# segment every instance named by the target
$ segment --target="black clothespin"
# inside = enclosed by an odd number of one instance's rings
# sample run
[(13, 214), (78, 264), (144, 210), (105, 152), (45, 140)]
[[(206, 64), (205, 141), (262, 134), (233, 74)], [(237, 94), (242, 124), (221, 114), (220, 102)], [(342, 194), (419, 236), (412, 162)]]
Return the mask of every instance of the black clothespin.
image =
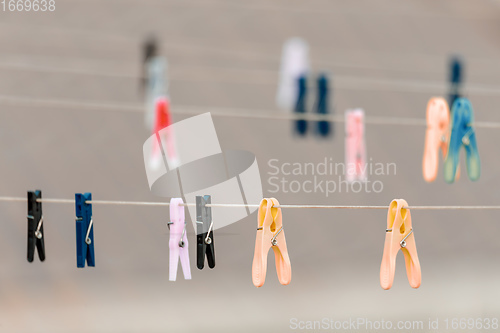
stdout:
[(200, 270), (204, 268), (205, 256), (206, 255), (208, 264), (210, 268), (215, 268), (215, 254), (213, 232), (213, 224), (212, 220), (211, 207), (206, 207), (206, 204), (211, 204), (211, 196), (206, 195), (204, 196), (196, 196), (196, 214), (197, 236), (197, 266)]
[[(305, 75), (298, 77), (297, 81), (297, 98), (296, 103), (294, 108), (294, 112), (298, 114), (305, 114), (307, 106), (306, 100), (307, 90), (307, 80)], [(307, 128), (307, 121), (303, 119), (299, 119), (295, 121), (295, 128), (296, 132), (300, 135), (305, 135)]]
[(40, 189), (35, 191), (28, 191), (27, 196), (28, 211), (27, 220), (28, 224), (27, 241), (27, 258), (28, 262), (33, 262), (34, 259), (35, 247), (37, 248), (40, 261), (44, 261), (45, 259), (44, 237), (43, 220), (42, 207), (42, 203), (37, 201), (37, 199), (41, 199), (41, 193)]
[(85, 261), (87, 261), (87, 266), (95, 267), (94, 243), (92, 213), (92, 205), (86, 202), (92, 200), (91, 192), (83, 194), (77, 193), (75, 196), (76, 220), (76, 236), (77, 258), (77, 267), (81, 268), (85, 267)]
[(449, 99), (449, 107), (451, 112), (453, 104), (456, 99), (461, 97), (461, 88), (463, 76), (463, 66), (461, 58), (458, 56), (454, 56), (450, 59), (449, 80), (450, 84)]
[[(327, 115), (330, 111), (329, 104), (329, 83), (328, 76), (324, 73), (318, 76), (317, 83), (318, 92), (317, 99), (316, 108), (317, 114), (323, 115)], [(322, 120), (317, 122), (317, 132), (320, 136), (327, 137), (333, 129), (331, 123), (325, 120)]]

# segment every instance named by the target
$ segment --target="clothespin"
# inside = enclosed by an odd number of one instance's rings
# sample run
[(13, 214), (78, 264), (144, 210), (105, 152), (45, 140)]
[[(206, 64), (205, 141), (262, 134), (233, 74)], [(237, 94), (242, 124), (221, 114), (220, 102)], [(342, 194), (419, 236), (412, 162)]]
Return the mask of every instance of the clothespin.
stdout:
[(276, 103), (278, 107), (288, 112), (292, 111), (297, 100), (298, 88), (296, 84), (297, 80), (300, 76), (304, 76), (308, 74), (310, 70), (309, 51), (309, 47), (306, 41), (300, 38), (295, 37), (287, 40), (284, 44), (282, 51), (282, 56), (280, 70), (279, 84), (276, 99)]
[[(298, 91), (297, 99), (295, 105), (294, 112), (298, 114), (305, 114), (307, 106), (306, 100), (307, 90), (307, 82), (305, 76), (301, 76), (297, 79)], [(298, 134), (304, 136), (307, 130), (307, 121), (303, 119), (299, 119), (295, 121), (296, 125), (295, 127)]]
[(449, 79), (450, 83), (449, 104), (451, 107), (457, 98), (461, 97), (460, 93), (462, 82), (463, 73), (462, 66), (462, 59), (458, 56), (453, 56), (450, 60)]
[(479, 179), (480, 175), (480, 160), (477, 145), (475, 131), (473, 127), (474, 119), (472, 106), (469, 100), (465, 98), (458, 98), (453, 104), (451, 116), (451, 132), (448, 153), (444, 165), (444, 178), (447, 183), (453, 183), (456, 178), (459, 162), (460, 148), (463, 146), (466, 152), (466, 157), (467, 173), (470, 180), (475, 181)]
[(156, 36), (149, 36), (145, 41), (143, 45), (142, 54), (143, 52), (143, 64), (142, 62), (143, 70), (143, 76), (140, 83), (141, 83), (141, 88), (144, 89), (146, 85), (147, 81), (147, 65), (151, 58), (157, 56), (158, 52), (158, 43), (155, 37)]
[(196, 196), (196, 214), (197, 236), (197, 266), (200, 270), (204, 268), (205, 256), (206, 254), (207, 261), (210, 268), (215, 268), (215, 254), (213, 232), (213, 223), (211, 211), (211, 207), (207, 207), (206, 205), (211, 203), (211, 196), (206, 195), (204, 196)]
[(176, 279), (178, 264), (180, 258), (182, 268), (185, 279), (191, 279), (191, 276), (188, 247), (188, 241), (186, 233), (185, 212), (185, 207), (180, 205), (184, 201), (180, 198), (172, 198), (170, 202), (170, 221), (168, 225), (170, 232), (170, 238), (169, 242), (170, 254), (169, 279), (171, 281), (175, 281)]
[(154, 128), (154, 121), (156, 113), (156, 103), (157, 99), (162, 97), (164, 98), (168, 96), (167, 66), (167, 62), (166, 58), (159, 56), (154, 56), (147, 62), (147, 80), (146, 103), (145, 124), (151, 132)]
[(75, 196), (76, 218), (76, 237), (77, 259), (77, 267), (84, 268), (87, 261), (87, 266), (95, 267), (94, 242), (92, 212), (92, 205), (86, 201), (92, 201), (92, 197), (91, 193), (82, 194), (78, 193)]
[(28, 224), (27, 237), (27, 258), (28, 262), (33, 262), (34, 258), (35, 248), (37, 249), (40, 261), (44, 261), (45, 259), (44, 236), (42, 207), (42, 203), (37, 201), (37, 199), (41, 199), (42, 195), (40, 189), (35, 191), (28, 191), (27, 196), (28, 211), (27, 220)]
[(283, 231), (281, 208), (277, 207), (280, 203), (274, 198), (270, 198), (261, 200), (258, 215), (258, 223), (254, 256), (252, 267), (252, 277), (253, 283), (256, 287), (260, 287), (264, 284), (267, 270), (267, 258), (269, 250), (272, 246), (275, 256), (276, 269), (279, 281), (283, 285), (288, 285), (291, 281), (291, 265), (288, 254), (284, 230)]
[(396, 199), (391, 202), (388, 210), (386, 235), (380, 274), (380, 279), (381, 287), (386, 290), (391, 289), (394, 279), (397, 255), (400, 249), (404, 253), (407, 274), (410, 286), (417, 289), (421, 283), (421, 270), (416, 247), (415, 239), (412, 227), (411, 215), (406, 201), (402, 199)]
[(156, 99), (156, 109), (154, 123), (153, 134), (157, 135), (159, 140), (152, 140), (153, 147), (151, 151), (150, 162), (151, 168), (156, 169), (160, 167), (163, 163), (162, 152), (160, 146), (160, 142), (164, 143), (165, 154), (166, 153), (171, 161), (176, 161), (176, 153), (173, 132), (172, 128), (165, 130), (163, 130), (172, 124), (172, 120), (170, 110), (170, 100), (166, 97), (160, 97)]
[[(428, 182), (433, 182), (437, 176), (439, 156), (439, 148), (442, 151), (443, 159), (447, 156), (450, 136), (450, 113), (448, 105), (445, 99), (440, 97), (434, 97), (429, 100), (427, 107), (427, 111), (426, 115), (427, 123), (423, 161), (423, 173), (424, 179)], [(459, 173), (457, 171), (457, 179)]]
[[(329, 102), (329, 80), (327, 74), (321, 74), (317, 80), (317, 85), (318, 91), (316, 109), (317, 113), (326, 115), (330, 113)], [(331, 130), (332, 124), (328, 121), (322, 120), (317, 122), (317, 131), (319, 135), (325, 137), (329, 135)]]
[(345, 142), (346, 178), (347, 182), (361, 181), (363, 182), (367, 180), (366, 153), (364, 118), (364, 111), (361, 109), (354, 109), (345, 111), (345, 129), (346, 133)]

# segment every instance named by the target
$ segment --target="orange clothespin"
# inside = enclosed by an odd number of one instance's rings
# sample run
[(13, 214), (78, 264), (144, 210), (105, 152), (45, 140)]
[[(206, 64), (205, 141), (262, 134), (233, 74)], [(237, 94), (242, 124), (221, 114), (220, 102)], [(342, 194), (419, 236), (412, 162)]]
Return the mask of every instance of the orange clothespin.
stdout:
[(383, 289), (387, 290), (391, 288), (394, 279), (396, 263), (396, 258), (400, 248), (404, 254), (407, 274), (410, 286), (417, 289), (421, 283), (421, 270), (416, 247), (412, 226), (410, 210), (406, 208), (408, 205), (406, 201), (402, 199), (394, 199), (391, 203), (388, 210), (386, 236), (380, 274), (380, 282)]
[[(429, 100), (427, 108), (427, 127), (423, 160), (423, 173), (424, 179), (428, 182), (433, 182), (436, 178), (438, 172), (439, 156), (439, 148), (442, 152), (443, 159), (446, 157), (449, 145), (450, 131), (450, 112), (449, 107), (445, 99), (440, 97), (434, 97)], [(457, 172), (457, 180), (459, 176)]]
[(264, 284), (267, 270), (267, 258), (269, 250), (271, 246), (275, 254), (275, 260), (278, 278), (282, 285), (288, 285), (291, 280), (291, 265), (287, 250), (285, 235), (282, 224), (282, 217), (281, 208), (277, 207), (280, 203), (274, 198), (264, 199), (261, 201), (258, 214), (258, 223), (255, 250), (252, 268), (252, 279), (255, 286), (260, 287)]

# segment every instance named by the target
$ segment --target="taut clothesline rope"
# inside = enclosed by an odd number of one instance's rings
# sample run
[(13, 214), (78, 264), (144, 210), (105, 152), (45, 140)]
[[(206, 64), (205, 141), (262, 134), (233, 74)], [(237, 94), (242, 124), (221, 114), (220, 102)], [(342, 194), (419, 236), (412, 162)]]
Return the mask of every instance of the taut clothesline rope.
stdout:
[[(273, 207), (280, 208), (289, 208), (312, 209), (388, 209), (390, 206), (375, 206), (371, 205), (361, 206), (324, 205), (292, 205), (283, 204)], [(423, 210), (472, 210), (491, 209), (493, 210), (500, 209), (500, 206), (407, 206), (409, 207), (402, 207), (406, 209)], [(129, 201), (94, 200), (90, 200), (85, 203), (91, 204), (114, 205), (124, 205), (147, 206), (169, 206), (170, 202), (151, 202)], [(260, 204), (207, 204), (206, 207), (227, 207), (231, 208), (238, 207), (245, 207), (258, 208)], [(60, 203), (73, 204), (76, 202), (71, 199), (37, 199), (36, 202), (49, 203)], [(21, 197), (0, 197), (0, 201), (9, 202), (26, 202), (28, 199)], [(193, 203), (185, 203), (180, 206), (197, 206)]]
[[(341, 123), (345, 121), (344, 116), (337, 114), (309, 114), (287, 113), (271, 111), (268, 113), (256, 110), (233, 108), (198, 107), (194, 106), (175, 106), (171, 112), (174, 114), (187, 115), (195, 115), (210, 112), (213, 116), (220, 117), (227, 117), (246, 118), (276, 120), (295, 120), (326, 121), (337, 122)], [(114, 111), (132, 113), (144, 113), (145, 107), (140, 105), (124, 104), (93, 103), (65, 100), (50, 100), (11, 96), (0, 95), (0, 104), (20, 105), (34, 107), (50, 107), (75, 109), (83, 109), (105, 111)], [(421, 126), (427, 126), (426, 120), (422, 118), (389, 117), (381, 116), (365, 116), (365, 124), (382, 125), (398, 125)], [(477, 128), (500, 128), (500, 122), (479, 121), (472, 124)]]

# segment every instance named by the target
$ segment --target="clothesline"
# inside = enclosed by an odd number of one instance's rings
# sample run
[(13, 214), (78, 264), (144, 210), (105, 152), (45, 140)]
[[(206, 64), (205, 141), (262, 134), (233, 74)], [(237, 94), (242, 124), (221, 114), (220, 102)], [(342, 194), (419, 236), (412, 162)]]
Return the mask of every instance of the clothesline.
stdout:
[[(313, 209), (388, 209), (390, 206), (362, 205), (325, 205), (282, 204), (274, 207), (279, 208)], [(488, 209), (495, 210), (500, 209), (500, 206), (495, 206), (415, 206), (402, 207), (406, 209), (421, 210), (477, 210)], [(93, 200), (87, 200), (86, 204), (105, 205), (123, 205), (146, 206), (170, 206), (170, 202), (152, 202), (130, 201)], [(213, 204), (206, 204), (206, 207), (223, 207), (230, 208), (241, 207), (258, 208), (260, 204)], [(52, 199), (44, 198), (42, 199), (37, 199), (36, 202), (47, 203), (75, 204), (75, 200), (71, 199)], [(21, 197), (0, 197), (0, 202), (26, 202), (28, 199)], [(195, 207), (196, 203), (184, 203), (180, 206)]]
[[(195, 106), (181, 106), (173, 105), (171, 112), (174, 114), (187, 115), (195, 115), (208, 112), (217, 117), (228, 117), (257, 119), (280, 120), (298, 120), (321, 121), (327, 121), (343, 123), (345, 120), (343, 115), (335, 114), (308, 114), (286, 113), (279, 111), (271, 110), (266, 114), (261, 111), (248, 109), (232, 108), (199, 107)], [(80, 109), (140, 113), (144, 113), (145, 107), (140, 105), (123, 104), (93, 103), (65, 100), (55, 100), (37, 99), (26, 97), (21, 97), (0, 95), (0, 104), (19, 105), (34, 107), (59, 107), (63, 108)], [(365, 124), (378, 125), (397, 125), (420, 126), (427, 126), (426, 120), (422, 118), (389, 117), (381, 116), (365, 116)], [(476, 121), (473, 125), (477, 128), (500, 128), (500, 122)]]

